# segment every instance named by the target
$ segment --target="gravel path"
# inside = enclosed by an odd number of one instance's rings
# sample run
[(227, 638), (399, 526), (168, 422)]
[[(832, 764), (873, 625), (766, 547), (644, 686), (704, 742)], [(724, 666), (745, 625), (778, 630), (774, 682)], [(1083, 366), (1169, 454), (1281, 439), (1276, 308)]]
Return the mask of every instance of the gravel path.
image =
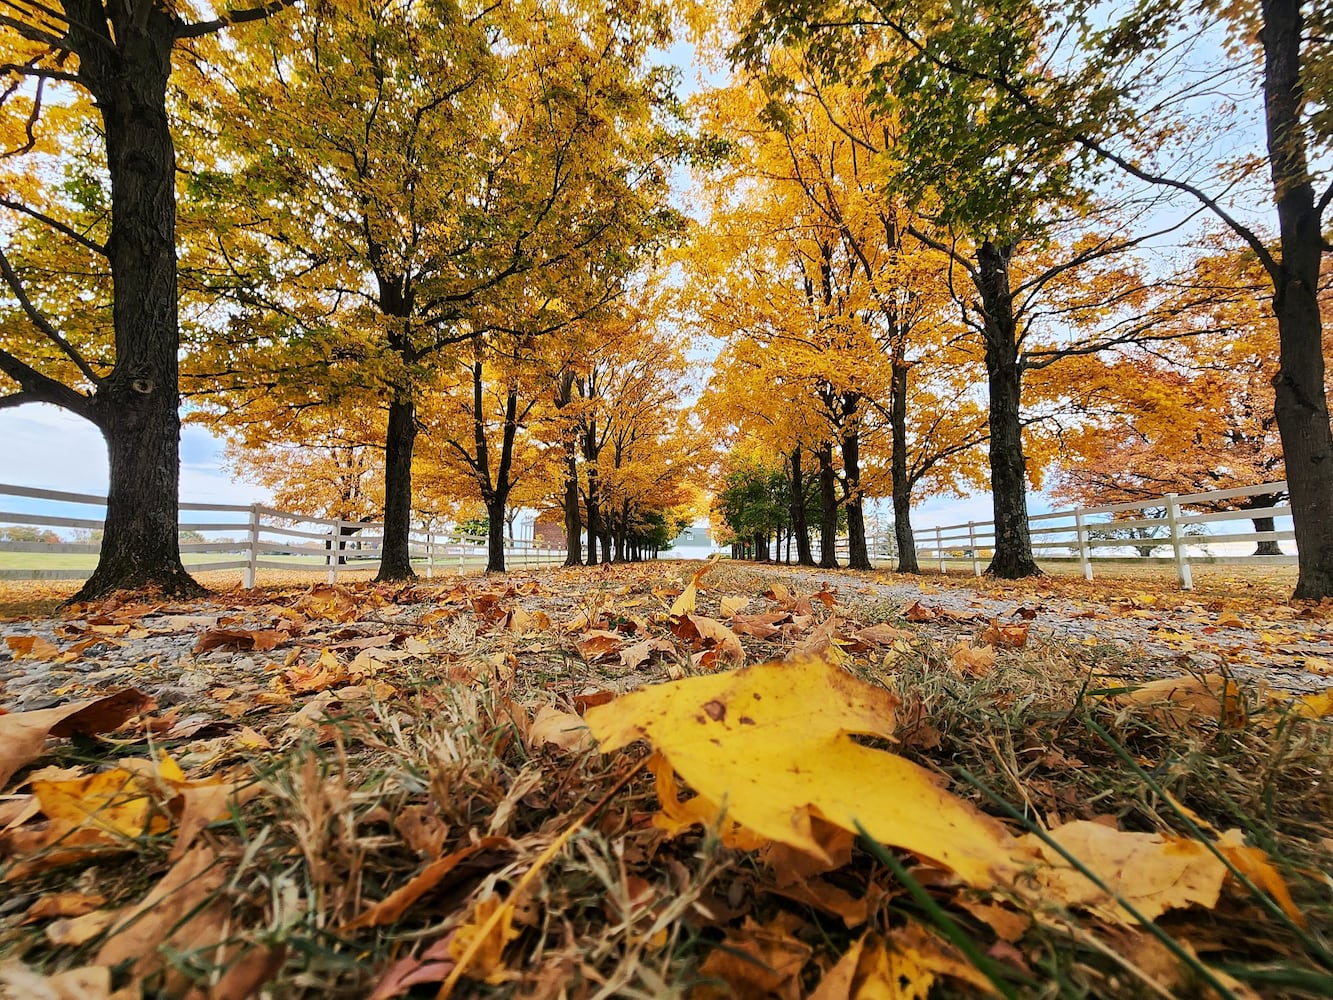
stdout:
[[(200, 602), (133, 605), (74, 616), (0, 622), (0, 709), (28, 711), (131, 685), (156, 698), (162, 710), (177, 706), (226, 711), (223, 700), (240, 706), (266, 694), (276, 669), (313, 663), (326, 648), (349, 660), (361, 650), (392, 646), (396, 657), (413, 656), (423, 663), (448, 662), (466, 654), (480, 632), (476, 624), (461, 629), (453, 639), (443, 638), (430, 616), (444, 614), (450, 597), (457, 608), (459, 591), (439, 582), (387, 599), (365, 600), (363, 593), (344, 620), (313, 619), (303, 614), (301, 593), (240, 595), (233, 593)], [(1077, 599), (1029, 586), (1019, 597), (988, 594), (967, 585), (899, 580), (890, 576), (774, 567), (751, 567), (754, 595), (769, 581), (782, 581), (807, 594), (826, 584), (836, 590), (838, 603), (858, 615), (914, 621), (917, 627), (946, 641), (978, 635), (991, 620), (1030, 622), (1031, 641), (1111, 643), (1146, 654), (1145, 673), (1165, 675), (1188, 670), (1227, 671), (1235, 677), (1294, 692), (1323, 691), (1333, 680), (1333, 609), (1268, 605), (1242, 616), (1222, 601), (1196, 601), (1179, 592), (1127, 593), (1109, 600)], [(529, 586), (527, 595), (511, 592), (510, 603), (557, 615), (577, 608), (590, 590), (616, 582), (615, 572), (572, 577), (552, 573), (468, 583), (474, 587)], [(239, 651), (234, 646), (196, 652), (201, 634), (219, 628), (286, 631), (274, 649)], [(664, 564), (655, 579), (686, 578), (688, 566)], [(464, 609), (459, 624), (474, 614)]]

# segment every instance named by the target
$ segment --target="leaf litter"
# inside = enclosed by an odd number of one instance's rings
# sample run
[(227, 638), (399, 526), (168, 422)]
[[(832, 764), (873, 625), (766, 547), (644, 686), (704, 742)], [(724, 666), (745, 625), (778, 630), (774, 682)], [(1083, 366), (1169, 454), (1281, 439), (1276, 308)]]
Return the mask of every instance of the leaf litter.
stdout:
[(521, 577), (232, 593), (192, 605), (133, 600), (68, 611), (60, 621), (5, 638), (15, 668), (46, 670), (57, 705), (0, 714), (0, 897), (0, 995), (165, 996), (525, 996), (856, 997), (950, 995), (1327, 995), (1331, 957), (1316, 928), (1329, 925), (1329, 724), (1326, 692), (1290, 696), (1215, 670), (1159, 678), (1162, 662), (1133, 651), (1052, 639), (1033, 628), (1053, 613), (1038, 599), (1001, 613), (879, 598), (860, 576), (709, 565), (568, 569)]

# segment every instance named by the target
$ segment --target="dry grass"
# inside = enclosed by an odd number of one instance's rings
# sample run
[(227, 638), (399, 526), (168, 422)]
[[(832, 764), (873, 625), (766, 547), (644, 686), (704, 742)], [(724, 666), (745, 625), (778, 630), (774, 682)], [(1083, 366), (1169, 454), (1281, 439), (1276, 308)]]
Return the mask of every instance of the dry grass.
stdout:
[[(605, 757), (592, 750), (563, 751), (528, 737), (533, 705), (570, 705), (581, 692), (663, 679), (668, 663), (636, 675), (581, 660), (559, 634), (525, 644), (482, 630), (467, 612), (438, 626), (438, 642), (451, 656), (407, 662), (381, 677), (397, 690), (381, 703), (349, 702), (317, 725), (292, 729), (263, 709), (239, 719), (272, 736), (273, 751), (226, 745), (204, 773), (240, 767), (263, 792), (203, 834), (226, 864), (227, 880), (216, 892), (231, 913), (230, 943), (278, 955), (278, 968), (263, 995), (276, 998), (365, 997), (395, 969), (458, 931), (482, 896), (509, 895), (543, 852), (640, 761), (641, 750)], [(1190, 833), (1190, 823), (1240, 829), (1274, 858), (1310, 924), (1308, 936), (1238, 892), (1213, 910), (1176, 911), (1159, 926), (1263, 996), (1328, 996), (1333, 990), (1326, 934), (1333, 917), (1327, 871), (1333, 869), (1333, 793), (1327, 777), (1333, 726), (1252, 700), (1248, 725), (1230, 728), (1207, 718), (1179, 726), (1099, 697), (1104, 675), (1135, 677), (1144, 666), (1117, 648), (1036, 644), (1000, 653), (996, 668), (983, 678), (963, 678), (947, 665), (954, 635), (925, 633), (908, 648), (847, 663), (856, 673), (894, 689), (904, 701), (900, 749), (988, 811), (1040, 829), (1076, 818), (1112, 817), (1123, 829)], [(651, 779), (641, 773), (591, 818), (544, 869), (518, 912), (517, 935), (505, 954), (509, 974), (490, 984), (464, 979), (456, 995), (507, 997), (717, 997), (702, 963), (744, 921), (789, 927), (811, 956), (784, 995), (804, 995), (862, 930), (776, 890), (772, 872), (758, 856), (722, 847), (706, 830), (670, 840), (649, 821), (657, 806)], [(999, 984), (1017, 996), (1153, 996), (1138, 976), (1164, 949), (1140, 930), (1096, 930), (1083, 914), (1047, 913), (1013, 946), (1002, 941), (945, 887), (926, 885), (927, 906), (864, 843), (830, 881), (870, 905), (868, 925), (883, 932), (915, 922), (938, 929), (948, 921), (1009, 970)], [(0, 861), (7, 902), (0, 918), (0, 954), (47, 972), (88, 964), (101, 941), (56, 946), (41, 921), (23, 925), (16, 919), (31, 900), (76, 885), (102, 892), (111, 907), (137, 901), (167, 868), (168, 834), (132, 839), (117, 853), (16, 878), (9, 862)], [(520, 599), (560, 623), (582, 607), (635, 603), (624, 614), (646, 614), (663, 582), (682, 584), (692, 566), (545, 574), (548, 593)], [(413, 880), (429, 860), (471, 847), (475, 851), (391, 923), (381, 927), (351, 927), (358, 915)], [(151, 751), (189, 756), (192, 740), (62, 743), (38, 763), (89, 766)], [(711, 571), (700, 611), (715, 614), (720, 595), (759, 596), (783, 571), (724, 564)], [(205, 984), (236, 962), (237, 946), (222, 961), (203, 951), (175, 958), (187, 978)], [(840, 597), (844, 617), (906, 625), (898, 607)], [(459, 662), (480, 662), (513, 652), (518, 671), (459, 673)], [(745, 640), (751, 661), (782, 655), (783, 644)], [(1214, 996), (1185, 976), (1173, 988), (1177, 996)], [(438, 601), (443, 585), (401, 593), (402, 600)], [(244, 601), (288, 601), (282, 590), (267, 590)], [(964, 995), (946, 981), (931, 996)], [(434, 996), (438, 978), (411, 995)], [(691, 671), (684, 652), (668, 666)]]

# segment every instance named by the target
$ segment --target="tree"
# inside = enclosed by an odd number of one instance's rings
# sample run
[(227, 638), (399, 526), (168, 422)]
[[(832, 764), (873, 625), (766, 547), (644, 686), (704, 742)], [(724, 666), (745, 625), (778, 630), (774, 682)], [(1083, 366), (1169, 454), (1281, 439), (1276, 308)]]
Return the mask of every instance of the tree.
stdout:
[(272, 32), (235, 56), (236, 67), (205, 125), (229, 143), (223, 163), (240, 160), (242, 170), (210, 172), (206, 183), (221, 214), (234, 204), (264, 206), (240, 215), (201, 272), (209, 287), (248, 313), (231, 338), (197, 367), (200, 378), (224, 379), (228, 394), (281, 391), (292, 401), (328, 400), (350, 391), (372, 391), (385, 407), (385, 539), (380, 579), (411, 577), (407, 542), (412, 499), (412, 457), (420, 425), (418, 412), (440, 370), (449, 370), (477, 338), (494, 334), (537, 338), (552, 334), (619, 295), (625, 277), (675, 218), (665, 205), (666, 167), (674, 148), (659, 119), (672, 98), (646, 60), (649, 46), (666, 40), (665, 25), (651, 4), (621, 15), (594, 5), (545, 3), (463, 8), (449, 0), (407, 5), (385, 0), (314, 5), (282, 32)]
[[(29, 263), (0, 251), (0, 275), (10, 295), (0, 351), (0, 372), (16, 389), (0, 397), (0, 407), (47, 401), (85, 418), (100, 429), (109, 450), (109, 482), (105, 531), (97, 566), (74, 599), (83, 601), (120, 589), (152, 586), (177, 595), (201, 591), (181, 564), (178, 535), (179, 431), (175, 149), (166, 105), (177, 44), (219, 32), (228, 25), (265, 19), (293, 1), (274, 0), (252, 7), (226, 10), (214, 20), (187, 21), (178, 5), (157, 0), (61, 0), (57, 6), (12, 2), (1, 15), (5, 104), (20, 104), (28, 140), (11, 148), (20, 165), (1, 206), (18, 225), (42, 227), (48, 240), (66, 241), (110, 278), (110, 342), (72, 340), (35, 292)], [(42, 157), (59, 158), (45, 129), (47, 83), (76, 88), (72, 112), (96, 118), (102, 139), (98, 168), (106, 170), (105, 218), (86, 216), (78, 199), (34, 186)]]

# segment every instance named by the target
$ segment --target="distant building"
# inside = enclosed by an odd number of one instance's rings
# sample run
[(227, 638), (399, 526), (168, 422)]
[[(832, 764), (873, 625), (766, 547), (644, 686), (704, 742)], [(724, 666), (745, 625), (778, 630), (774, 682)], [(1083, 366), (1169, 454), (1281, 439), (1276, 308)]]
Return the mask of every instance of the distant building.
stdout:
[(661, 558), (698, 559), (706, 558), (711, 554), (718, 550), (713, 541), (709, 520), (701, 517), (683, 531), (671, 542), (671, 547), (661, 553)]

